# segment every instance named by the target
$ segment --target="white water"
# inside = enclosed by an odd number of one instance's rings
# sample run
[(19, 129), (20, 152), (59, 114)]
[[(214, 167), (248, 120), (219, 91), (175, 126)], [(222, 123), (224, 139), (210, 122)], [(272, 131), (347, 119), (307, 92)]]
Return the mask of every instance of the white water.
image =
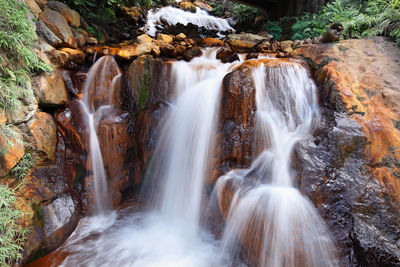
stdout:
[(223, 250), (235, 257), (240, 249), (240, 243), (245, 243), (253, 249), (250, 258), (259, 266), (334, 266), (333, 260), (335, 253), (327, 229), (310, 201), (303, 196), (293, 185), (294, 174), (291, 167), (291, 156), (295, 145), (299, 140), (309, 137), (311, 131), (318, 122), (319, 114), (317, 103), (315, 86), (302, 66), (288, 63), (280, 66), (266, 69), (263, 65), (252, 71), (256, 87), (256, 99), (257, 109), (256, 124), (257, 132), (256, 136), (257, 142), (262, 151), (254, 161), (249, 169), (231, 171), (219, 179), (216, 186), (220, 202), (225, 198), (224, 190), (230, 187), (234, 190), (222, 243)]
[[(200, 223), (204, 184), (213, 167), (209, 161), (214, 151), (222, 78), (240, 63), (224, 64), (215, 59), (216, 50), (207, 50), (204, 55), (189, 62), (175, 62), (170, 77), (175, 82), (174, 95), (170, 101), (170, 106), (161, 123), (161, 135), (152, 159), (151, 178), (159, 189), (153, 199), (151, 211), (144, 213), (133, 213), (128, 211), (104, 213), (94, 217), (82, 219), (77, 229), (60, 250), (69, 254), (60, 266), (126, 266), (141, 267), (164, 266), (182, 267), (237, 266), (243, 263), (233, 253), (239, 254), (239, 245), (249, 222), (262, 227), (261, 231), (245, 233), (250, 240), (262, 239), (262, 251), (258, 260), (259, 266), (330, 266), (331, 253), (329, 238), (322, 222), (312, 205), (299, 191), (292, 187), (292, 175), (290, 165), (290, 157), (295, 143), (303, 138), (307, 138), (314, 124), (318, 122), (318, 111), (314, 85), (303, 68), (297, 65), (286, 65), (273, 69), (258, 68), (252, 71), (256, 85), (257, 123), (257, 139), (262, 151), (249, 170), (235, 170), (219, 179), (217, 187), (220, 194), (228, 183), (232, 182), (237, 185), (222, 242), (215, 239)], [(252, 186), (244, 186), (249, 181), (255, 181)], [(99, 105), (97, 112), (101, 112), (103, 105)], [(97, 63), (91, 69), (100, 69)]]
[[(114, 90), (118, 90), (116, 85), (121, 78), (121, 74), (117, 64), (112, 57), (105, 56), (99, 59), (92, 67), (88, 73), (84, 88), (84, 97), (81, 103), (88, 118), (89, 142), (89, 161), (91, 164), (93, 178), (94, 192), (94, 200), (92, 204), (95, 206), (94, 210), (94, 214), (102, 214), (111, 210), (111, 202), (105, 170), (99, 142), (96, 130), (97, 124), (101, 119), (103, 110), (113, 106)], [(101, 101), (95, 101), (101, 98)]]
[(186, 26), (191, 23), (199, 27), (203, 27), (209, 30), (215, 30), (219, 32), (223, 32), (228, 31), (233, 32), (235, 31), (229, 24), (225, 19), (215, 17), (210, 15), (205, 11), (197, 7), (196, 8), (196, 13), (191, 12), (169, 6), (155, 10), (151, 10), (148, 12), (146, 25), (144, 27), (145, 30), (149, 35), (154, 37), (157, 31), (157, 25), (162, 25), (162, 22), (166, 22), (170, 25), (175, 25), (180, 23)]

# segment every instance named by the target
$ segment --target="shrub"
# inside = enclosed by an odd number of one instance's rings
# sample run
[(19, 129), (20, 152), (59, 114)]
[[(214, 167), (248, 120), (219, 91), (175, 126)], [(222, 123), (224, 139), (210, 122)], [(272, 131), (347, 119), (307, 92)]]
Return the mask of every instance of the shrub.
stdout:
[(29, 81), (28, 75), (34, 71), (49, 71), (52, 69), (40, 59), (34, 52), (34, 45), (37, 38), (35, 31), (27, 17), (28, 11), (27, 7), (23, 1), (7, 0), (0, 0), (0, 55), (1, 59), (0, 66), (0, 109), (13, 110), (18, 103), (18, 99), (23, 98), (25, 89), (28, 85)]
[(17, 164), (11, 171), (11, 175), (12, 175), (17, 178), (16, 179), (20, 180), (26, 177), (30, 170), (33, 166), (35, 162), (35, 160), (32, 155), (31, 153), (26, 153), (20, 160)]
[(265, 26), (265, 29), (268, 33), (272, 35), (275, 40), (279, 40), (281, 38), (282, 34), (282, 29), (276, 22), (268, 21)]
[(21, 245), (23, 244), (24, 238), (28, 230), (24, 230), (17, 224), (22, 218), (24, 214), (16, 208), (17, 199), (15, 195), (15, 189), (11, 189), (7, 186), (0, 184), (0, 266), (8, 266), (17, 261), (23, 257), (21, 253), (22, 249)]
[(319, 35), (326, 31), (330, 24), (334, 22), (339, 22), (343, 24), (344, 28), (344, 37), (351, 38), (359, 38), (369, 36), (380, 35), (391, 36), (400, 44), (400, 0), (370, 0), (366, 1), (354, 0), (335, 0), (329, 3), (317, 13), (313, 15), (306, 13), (302, 15), (292, 27), (294, 34), (291, 39), (300, 39), (311, 38)]

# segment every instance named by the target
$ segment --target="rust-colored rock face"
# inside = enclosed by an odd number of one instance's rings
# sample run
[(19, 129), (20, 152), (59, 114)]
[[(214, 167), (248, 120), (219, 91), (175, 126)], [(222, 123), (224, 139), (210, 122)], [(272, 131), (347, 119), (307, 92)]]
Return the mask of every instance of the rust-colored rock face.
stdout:
[(36, 96), (39, 100), (39, 105), (47, 107), (50, 106), (57, 106), (67, 104), (69, 100), (65, 86), (61, 74), (57, 71), (52, 71), (54, 72), (42, 74), (33, 78), (32, 88)]
[(115, 111), (108, 115), (99, 122), (97, 128), (98, 138), (101, 145), (101, 150), (103, 158), (104, 166), (107, 176), (108, 176), (113, 188), (110, 192), (113, 192), (111, 197), (115, 207), (121, 202), (121, 192), (130, 185), (126, 169), (126, 164), (129, 159), (128, 152), (132, 149), (132, 145), (129, 134), (127, 130), (129, 121), (129, 115), (120, 111), (115, 110)]
[(1, 148), (0, 157), (0, 177), (7, 175), (9, 171), (13, 168), (24, 155), (24, 146), (22, 142), (22, 136), (20, 132), (16, 127), (12, 127), (11, 130), (13, 133), (7, 134), (0, 133), (0, 150)]
[(55, 154), (57, 141), (56, 124), (53, 118), (50, 114), (43, 112), (36, 112), (34, 117), (28, 124), (29, 131), (31, 136), (31, 143), (34, 147), (36, 152), (39, 154), (39, 158), (36, 164), (46, 164), (53, 163), (55, 159)]
[(296, 165), (299, 170), (300, 190), (313, 201), (325, 219), (335, 238), (343, 256), (343, 265), (382, 266), (387, 265), (394, 266), (400, 264), (400, 256), (398, 242), (400, 238), (400, 196), (399, 163), (400, 131), (398, 130), (400, 85), (400, 66), (396, 60), (400, 57), (400, 51), (393, 43), (380, 38), (365, 40), (344, 40), (334, 44), (305, 45), (294, 52), (305, 57), (316, 71), (315, 75), (321, 84), (320, 99), (323, 114), (320, 128), (315, 135), (313, 140), (301, 142), (298, 148)]
[(223, 44), (225, 43), (221, 40), (209, 37), (207, 37), (198, 42), (199, 47), (200, 46), (207, 47), (217, 47), (225, 45)]
[(61, 39), (63, 40), (63, 44), (70, 47), (75, 48), (77, 47), (77, 45), (73, 34), (65, 18), (58, 12), (48, 8), (45, 8), (41, 15), (41, 18), (48, 28)]
[(251, 69), (247, 66), (243, 65), (234, 71), (228, 74), (224, 77), (223, 84), (220, 117), (220, 122), (218, 127), (216, 157), (216, 166), (217, 172), (210, 183), (214, 183), (217, 178), (228, 171), (232, 168), (248, 167), (250, 165), (252, 153), (251, 146), (253, 139), (256, 107), (255, 102), (255, 86), (250, 73)]
[(80, 17), (79, 13), (74, 10), (73, 10), (66, 5), (66, 4), (56, 1), (48, 1), (47, 6), (52, 9), (62, 14), (68, 23), (69, 24), (77, 28), (80, 26)]

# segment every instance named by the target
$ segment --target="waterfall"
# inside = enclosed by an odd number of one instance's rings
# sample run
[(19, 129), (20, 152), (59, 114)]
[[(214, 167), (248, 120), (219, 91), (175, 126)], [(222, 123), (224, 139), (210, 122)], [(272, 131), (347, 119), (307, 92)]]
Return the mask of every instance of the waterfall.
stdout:
[[(241, 245), (247, 246), (248, 258), (257, 266), (334, 266), (333, 260), (335, 253), (327, 229), (310, 201), (303, 196), (293, 185), (294, 174), (291, 168), (291, 156), (295, 145), (299, 140), (309, 137), (313, 129), (318, 122), (319, 116), (315, 85), (309, 78), (305, 69), (298, 64), (286, 63), (277, 67), (265, 68), (263, 64), (252, 71), (256, 89), (256, 141), (261, 151), (248, 170), (234, 170), (219, 178), (216, 188), (222, 207), (228, 209), (227, 223), (222, 240), (222, 247), (235, 258)], [(232, 194), (231, 204), (227, 208), (226, 198), (227, 191)]]
[(96, 129), (99, 121), (104, 117), (104, 112), (111, 110), (116, 102), (115, 95), (119, 90), (121, 75), (119, 68), (113, 57), (106, 56), (101, 58), (93, 65), (88, 73), (86, 82), (84, 88), (84, 95), (81, 103), (88, 118), (89, 142), (89, 161), (91, 165), (90, 169), (92, 170), (94, 190), (94, 199), (93, 203), (95, 207), (95, 214), (101, 214), (111, 210), (111, 202), (105, 170), (99, 142)]
[[(60, 266), (125, 266), (138, 267), (169, 266), (173, 267), (256, 266), (332, 266), (335, 253), (323, 222), (313, 206), (294, 186), (294, 174), (291, 168), (291, 156), (295, 145), (300, 140), (308, 137), (319, 120), (319, 115), (315, 85), (309, 78), (304, 68), (295, 63), (280, 63), (268, 68), (254, 60), (251, 73), (256, 89), (256, 123), (255, 140), (258, 154), (249, 169), (233, 170), (218, 179), (215, 190), (222, 208), (226, 207), (226, 226), (221, 240), (217, 240), (213, 234), (200, 223), (206, 198), (205, 185), (213, 171), (213, 158), (216, 146), (217, 123), (221, 100), (221, 89), (223, 78), (242, 63), (238, 61), (226, 65), (215, 59), (217, 49), (203, 50), (204, 55), (189, 62), (179, 61), (173, 63), (170, 79), (174, 84), (167, 111), (159, 123), (160, 134), (145, 184), (150, 185), (150, 210), (132, 212), (127, 210), (82, 219), (74, 233), (59, 250), (63, 263), (54, 263)], [(107, 183), (96, 133), (96, 123), (118, 104), (114, 95), (119, 89), (120, 70), (112, 57), (103, 57), (94, 64), (89, 73), (82, 102), (90, 118), (91, 142), (90, 152), (95, 180), (96, 201), (99, 211), (104, 211), (109, 205)], [(250, 263), (241, 259), (244, 254)]]

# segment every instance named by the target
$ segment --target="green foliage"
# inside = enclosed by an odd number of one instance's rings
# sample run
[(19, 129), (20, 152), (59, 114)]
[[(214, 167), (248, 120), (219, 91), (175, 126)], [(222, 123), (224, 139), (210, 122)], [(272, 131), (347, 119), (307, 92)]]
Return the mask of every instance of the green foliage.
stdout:
[(0, 0), (0, 60), (0, 109), (13, 110), (18, 103), (18, 99), (23, 99), (25, 89), (29, 84), (29, 74), (34, 71), (49, 71), (52, 69), (40, 59), (34, 52), (34, 45), (37, 38), (35, 31), (27, 17), (28, 9), (23, 1), (7, 0)]
[(359, 38), (369, 36), (380, 35), (391, 36), (400, 44), (400, 0), (370, 0), (366, 1), (354, 0), (335, 0), (330, 2), (319, 12), (313, 15), (306, 13), (302, 15), (292, 27), (294, 34), (291, 39), (300, 39), (311, 38), (320, 35), (325, 32), (331, 23), (336, 22), (342, 23), (344, 27), (344, 37), (351, 38)]
[(24, 214), (16, 208), (17, 199), (15, 195), (15, 189), (10, 189), (9, 187), (0, 184), (0, 266), (8, 266), (17, 261), (23, 257), (21, 253), (22, 249), (21, 245), (23, 244), (24, 238), (28, 230), (22, 229), (18, 224)]
[(248, 26), (253, 24), (256, 17), (259, 16), (263, 15), (263, 12), (259, 9), (247, 5), (239, 4), (234, 4), (232, 9), (232, 13), (233, 17), (237, 22), (238, 27), (243, 26)]
[(265, 26), (265, 30), (274, 37), (275, 40), (279, 40), (281, 38), (282, 34), (282, 29), (276, 22), (268, 21)]
[(17, 164), (10, 172), (10, 173), (18, 179), (20, 180), (26, 177), (33, 165), (34, 165), (35, 161), (31, 153), (26, 153), (20, 160)]

